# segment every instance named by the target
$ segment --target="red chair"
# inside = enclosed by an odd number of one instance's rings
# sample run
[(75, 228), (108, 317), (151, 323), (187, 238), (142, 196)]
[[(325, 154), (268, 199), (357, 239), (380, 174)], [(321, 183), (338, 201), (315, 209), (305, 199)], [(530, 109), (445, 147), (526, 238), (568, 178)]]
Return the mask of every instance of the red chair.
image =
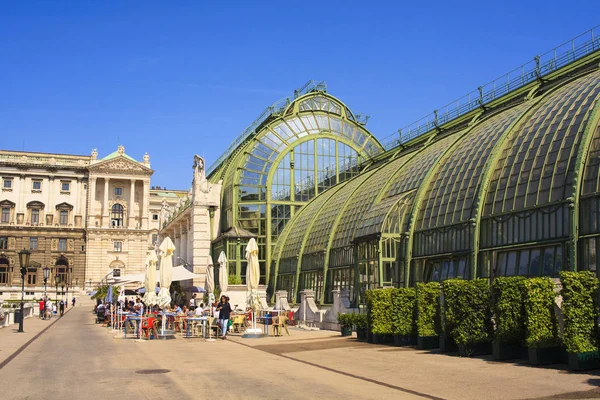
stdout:
[(154, 334), (156, 338), (157, 334), (155, 327), (155, 322), (158, 320), (154, 317), (149, 317), (145, 320), (143, 320), (142, 325), (142, 334), (146, 333), (145, 334), (147, 339), (149, 339), (151, 329), (154, 333)]

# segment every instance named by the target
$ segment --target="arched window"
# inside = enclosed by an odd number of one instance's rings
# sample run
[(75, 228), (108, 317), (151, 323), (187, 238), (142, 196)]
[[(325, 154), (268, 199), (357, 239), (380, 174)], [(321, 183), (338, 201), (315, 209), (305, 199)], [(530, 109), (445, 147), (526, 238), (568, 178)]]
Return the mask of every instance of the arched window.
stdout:
[(116, 204), (112, 206), (111, 211), (111, 226), (114, 227), (119, 227), (123, 226), (123, 217), (124, 209), (122, 205), (120, 204)]

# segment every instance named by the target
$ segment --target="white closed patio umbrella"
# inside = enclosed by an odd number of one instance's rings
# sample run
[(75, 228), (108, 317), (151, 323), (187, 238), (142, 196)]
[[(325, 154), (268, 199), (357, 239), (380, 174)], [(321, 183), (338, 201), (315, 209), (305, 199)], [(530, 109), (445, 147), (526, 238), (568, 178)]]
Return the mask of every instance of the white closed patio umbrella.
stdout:
[(220, 289), (221, 293), (225, 293), (227, 291), (228, 287), (227, 259), (225, 253), (222, 251), (219, 256), (218, 260), (219, 266), (219, 277)]
[[(157, 300), (157, 304), (162, 308), (167, 307), (171, 302), (171, 298), (169, 289), (172, 282), (173, 266), (173, 255), (175, 247), (172, 241), (169, 237), (166, 237), (160, 245), (159, 250), (161, 258), (160, 263), (160, 274), (159, 272), (160, 289)], [(149, 290), (153, 291), (153, 288)]]
[(246, 248), (245, 257), (247, 261), (246, 276), (248, 295), (248, 304), (253, 311), (253, 316), (252, 320), (253, 324), (252, 333), (256, 334), (261, 332), (256, 327), (256, 312), (260, 307), (260, 303), (258, 293), (258, 289), (260, 274), (258, 255), (258, 247), (255, 239), (251, 238)]
[(157, 296), (154, 289), (155, 289), (157, 280), (156, 277), (156, 266), (158, 259), (154, 250), (152, 250), (148, 255), (146, 261), (146, 267), (144, 285), (145, 293), (143, 299), (144, 303), (149, 307), (157, 304)]
[(214, 264), (211, 256), (208, 256), (206, 273), (205, 288), (209, 296), (213, 294), (215, 285), (214, 274)]

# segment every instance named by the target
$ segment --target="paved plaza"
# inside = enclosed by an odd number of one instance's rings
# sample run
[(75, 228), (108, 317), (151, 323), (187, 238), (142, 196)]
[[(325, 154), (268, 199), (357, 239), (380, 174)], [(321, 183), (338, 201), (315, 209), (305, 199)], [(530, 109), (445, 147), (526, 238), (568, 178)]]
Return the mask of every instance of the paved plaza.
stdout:
[[(415, 399), (583, 399), (600, 398), (598, 370), (587, 373), (568, 373), (563, 366), (532, 368), (525, 364), (497, 363), (485, 358), (468, 359), (410, 349), (361, 343), (330, 331), (304, 331), (292, 328), (289, 336), (251, 340), (232, 335), (227, 341), (206, 342), (202, 339), (182, 339), (139, 343), (135, 340), (116, 338), (110, 331), (95, 324), (89, 300), (69, 310), (63, 318), (47, 321), (28, 319), (25, 323), (26, 334), (16, 334), (16, 325), (0, 330), (0, 385), (3, 399), (76, 399), (93, 398), (153, 399), (166, 398), (188, 399), (215, 396), (221, 399), (304, 399), (308, 398)], [(17, 352), (27, 341), (32, 341), (24, 350)]]

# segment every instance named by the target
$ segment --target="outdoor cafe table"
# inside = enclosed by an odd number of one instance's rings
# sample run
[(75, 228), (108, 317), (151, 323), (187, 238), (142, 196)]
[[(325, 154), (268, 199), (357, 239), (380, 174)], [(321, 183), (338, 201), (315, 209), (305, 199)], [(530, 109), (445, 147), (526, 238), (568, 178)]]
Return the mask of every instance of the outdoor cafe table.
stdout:
[[(129, 321), (135, 321), (139, 324), (148, 319), (147, 317), (143, 317), (139, 315), (135, 314), (130, 314), (126, 316), (126, 319), (123, 325), (124, 337), (125, 339), (127, 335), (127, 326)], [(137, 325), (136, 330), (136, 336), (139, 331), (139, 325)]]
[(273, 318), (274, 317), (278, 316), (281, 314), (285, 313), (285, 310), (259, 310), (256, 317), (258, 323), (260, 319), (264, 321), (264, 331), (268, 336), (268, 331), (270, 323), (270, 322)]
[(191, 322), (197, 321), (202, 322), (203, 328), (202, 327), (203, 335), (204, 336), (206, 336), (205, 331), (206, 333), (206, 324), (208, 320), (208, 317), (187, 317), (186, 320), (187, 320), (186, 329), (186, 333), (185, 337), (188, 338), (192, 337), (191, 333), (190, 332), (190, 328)]
[[(171, 317), (172, 319), (171, 323), (172, 321), (174, 324), (175, 318), (177, 315), (176, 313), (172, 312), (167, 312), (159, 311), (157, 315), (161, 317), (165, 316), (166, 317), (170, 319)], [(165, 329), (168, 329), (168, 325), (170, 321), (168, 319), (166, 320), (167, 326), (166, 325)]]

